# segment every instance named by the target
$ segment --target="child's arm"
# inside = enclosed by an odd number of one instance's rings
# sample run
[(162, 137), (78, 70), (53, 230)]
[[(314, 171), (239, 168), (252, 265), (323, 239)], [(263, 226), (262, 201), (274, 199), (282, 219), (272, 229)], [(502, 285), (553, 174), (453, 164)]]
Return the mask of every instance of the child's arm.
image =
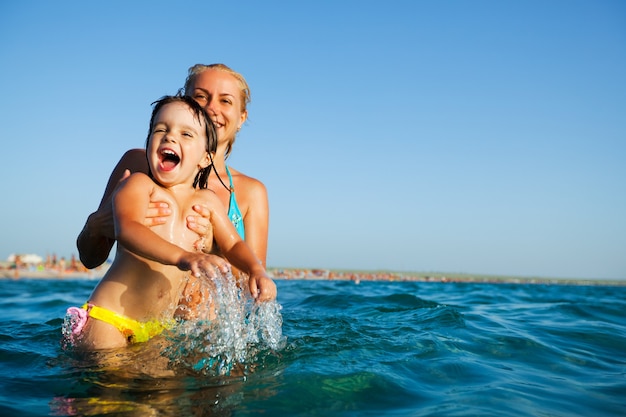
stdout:
[(148, 227), (144, 225), (145, 208), (149, 202), (151, 193), (155, 186), (153, 181), (146, 175), (141, 173), (135, 173), (124, 182), (115, 193), (113, 197), (113, 210), (115, 229), (115, 237), (124, 248), (142, 257), (167, 265), (174, 265), (183, 271), (191, 270), (194, 275), (199, 276), (202, 270), (210, 275), (215, 275), (214, 266), (224, 271), (228, 271), (228, 264), (220, 257), (186, 251), (178, 246), (167, 241), (154, 232)]
[(231, 264), (249, 276), (249, 288), (252, 296), (260, 301), (268, 301), (276, 298), (276, 284), (267, 276), (265, 268), (261, 262), (254, 254), (247, 244), (241, 239), (236, 230), (228, 218), (225, 208), (213, 193), (211, 193), (209, 205), (211, 209), (211, 221), (214, 231), (214, 238), (221, 252)]
[[(276, 298), (277, 292), (275, 283), (267, 276), (266, 271), (262, 264), (254, 255), (251, 250), (245, 242), (239, 238), (239, 241), (233, 245), (230, 249), (221, 251), (224, 255), (235, 267), (248, 274), (249, 278), (248, 282), (251, 295), (260, 301), (269, 301)], [(218, 240), (218, 246), (220, 245)]]

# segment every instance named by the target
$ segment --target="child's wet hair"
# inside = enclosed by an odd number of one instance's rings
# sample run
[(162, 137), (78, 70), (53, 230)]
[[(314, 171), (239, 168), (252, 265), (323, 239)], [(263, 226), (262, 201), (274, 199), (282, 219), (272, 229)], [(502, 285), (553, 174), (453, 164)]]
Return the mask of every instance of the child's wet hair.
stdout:
[[(193, 183), (193, 187), (203, 189), (207, 188), (208, 180), (209, 175), (212, 169), (213, 163), (212, 155), (217, 151), (217, 134), (213, 123), (203, 107), (198, 104), (192, 97), (184, 95), (180, 93), (172, 96), (164, 96), (152, 103), (153, 109), (150, 121), (148, 134), (145, 146), (147, 150), (156, 115), (167, 104), (178, 102), (186, 104), (192, 111), (195, 117), (200, 123), (204, 122), (205, 128), (205, 134), (207, 138), (206, 150), (211, 160), (211, 164), (207, 167), (200, 170), (196, 176)], [(153, 177), (151, 171), (149, 176)]]

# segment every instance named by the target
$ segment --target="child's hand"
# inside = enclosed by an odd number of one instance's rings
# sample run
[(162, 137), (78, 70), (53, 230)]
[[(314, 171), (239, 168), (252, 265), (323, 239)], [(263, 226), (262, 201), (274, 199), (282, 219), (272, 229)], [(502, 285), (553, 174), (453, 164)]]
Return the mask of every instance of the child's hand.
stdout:
[(216, 255), (206, 254), (199, 252), (185, 252), (181, 257), (177, 263), (178, 268), (184, 271), (190, 270), (195, 277), (201, 277), (203, 271), (209, 278), (213, 278), (217, 277), (216, 269), (222, 273), (228, 273), (230, 270), (230, 264), (224, 259)]
[(277, 291), (276, 286), (273, 280), (271, 279), (264, 273), (257, 273), (250, 276), (249, 281), (249, 288), (253, 298), (259, 301), (270, 301), (275, 299), (277, 295)]

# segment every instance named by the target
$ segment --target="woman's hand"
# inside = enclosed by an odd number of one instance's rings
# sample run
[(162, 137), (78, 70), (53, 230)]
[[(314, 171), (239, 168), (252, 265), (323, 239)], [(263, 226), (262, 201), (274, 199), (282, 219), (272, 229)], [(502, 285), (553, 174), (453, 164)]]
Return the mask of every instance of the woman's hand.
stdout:
[(144, 221), (144, 225), (148, 227), (152, 227), (166, 223), (167, 219), (172, 213), (171, 209), (169, 207), (168, 203), (164, 202), (153, 202), (151, 201), (148, 206), (148, 207)]
[(200, 238), (193, 244), (197, 250), (203, 250), (206, 244), (205, 240), (205, 236), (212, 230), (210, 222), (211, 215), (211, 211), (205, 206), (197, 204), (193, 206), (193, 210), (197, 212), (200, 215), (190, 215), (186, 217), (188, 229), (198, 234)]

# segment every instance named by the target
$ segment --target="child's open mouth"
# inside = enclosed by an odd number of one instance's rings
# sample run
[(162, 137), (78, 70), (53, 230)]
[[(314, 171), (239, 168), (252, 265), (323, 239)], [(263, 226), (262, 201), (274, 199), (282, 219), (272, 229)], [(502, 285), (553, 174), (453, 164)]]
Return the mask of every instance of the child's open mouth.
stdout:
[(180, 158), (175, 152), (170, 149), (164, 149), (160, 152), (161, 160), (161, 166), (164, 171), (170, 171), (174, 169), (180, 162)]

